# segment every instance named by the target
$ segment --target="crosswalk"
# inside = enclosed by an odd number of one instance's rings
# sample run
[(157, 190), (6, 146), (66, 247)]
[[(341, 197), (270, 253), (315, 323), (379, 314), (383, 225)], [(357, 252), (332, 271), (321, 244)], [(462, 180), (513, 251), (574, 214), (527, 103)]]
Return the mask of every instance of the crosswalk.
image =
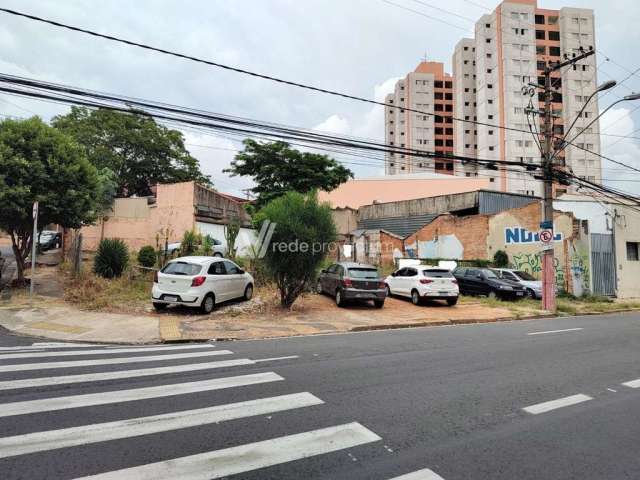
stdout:
[[(253, 422), (277, 413), (286, 415), (326, 408), (325, 402), (309, 391), (287, 391), (286, 378), (273, 371), (241, 372), (242, 367), (259, 365), (269, 371), (269, 362), (298, 358), (294, 356), (258, 359), (236, 358), (231, 350), (222, 349), (213, 344), (190, 344), (165, 346), (109, 347), (91, 344), (69, 344), (54, 342), (40, 342), (28, 346), (0, 348), (0, 470), (3, 479), (20, 478), (171, 479), (205, 480), (245, 474), (264, 468), (284, 465), (380, 442), (382, 437), (354, 419), (309, 429), (293, 426), (299, 430), (272, 435), (262, 422), (250, 441), (216, 440), (222, 424), (236, 421)], [(148, 461), (136, 459), (136, 449), (144, 450), (148, 440), (157, 435), (167, 435), (182, 439), (176, 454)], [(23, 470), (39, 463), (39, 454), (61, 459), (76, 458), (74, 465), (57, 462), (56, 469), (32, 472)], [(442, 479), (431, 470), (423, 469), (394, 478), (412, 480)], [(126, 442), (131, 455), (109, 459), (108, 452), (117, 442)], [(197, 430), (208, 439), (205, 446), (188, 444), (189, 432)], [(281, 388), (276, 394), (258, 394), (268, 386)], [(81, 449), (84, 454), (74, 455), (74, 449)], [(221, 404), (218, 398), (234, 400)], [(86, 451), (95, 452), (93, 459)]]

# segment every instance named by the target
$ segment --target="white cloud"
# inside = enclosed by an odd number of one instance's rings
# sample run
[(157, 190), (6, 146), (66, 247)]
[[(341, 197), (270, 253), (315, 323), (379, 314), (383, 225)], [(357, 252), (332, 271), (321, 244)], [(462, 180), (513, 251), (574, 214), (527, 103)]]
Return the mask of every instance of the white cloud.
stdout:
[(336, 114), (333, 114), (324, 121), (312, 129), (326, 133), (332, 133), (342, 135), (348, 135), (351, 131), (351, 127), (347, 119)]
[[(601, 141), (603, 154), (617, 161), (640, 169), (640, 145), (637, 140), (603, 135)], [(640, 174), (613, 162), (602, 159), (602, 178), (605, 185), (640, 196)], [(630, 114), (631, 108), (619, 107), (610, 110), (601, 117), (601, 132), (627, 136), (634, 134), (637, 137), (636, 127)]]

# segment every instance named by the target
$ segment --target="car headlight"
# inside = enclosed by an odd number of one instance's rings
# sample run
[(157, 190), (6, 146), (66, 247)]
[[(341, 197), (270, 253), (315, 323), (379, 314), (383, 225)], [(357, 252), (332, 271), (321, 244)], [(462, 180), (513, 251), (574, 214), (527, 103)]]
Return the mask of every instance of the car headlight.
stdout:
[(505, 290), (513, 290), (513, 287), (504, 285), (500, 285), (500, 287), (498, 288)]

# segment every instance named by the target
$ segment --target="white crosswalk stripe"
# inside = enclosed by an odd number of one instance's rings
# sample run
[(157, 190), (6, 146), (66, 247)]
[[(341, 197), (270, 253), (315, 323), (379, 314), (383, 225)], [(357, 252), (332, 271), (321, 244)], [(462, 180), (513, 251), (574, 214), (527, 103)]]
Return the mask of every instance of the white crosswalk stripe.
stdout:
[(431, 470), (429, 469), (424, 469), (409, 473), (390, 479), (388, 480), (444, 480), (443, 478)]
[(29, 414), (92, 406), (173, 396), (256, 384), (284, 380), (282, 377), (272, 372), (267, 373), (253, 374), (240, 376), (219, 378), (209, 380), (124, 390), (120, 390), (90, 394), (50, 398), (2, 404), (0, 406), (0, 418), (14, 415)]
[(208, 424), (305, 407), (325, 403), (308, 392), (241, 402), (205, 408), (152, 416), (57, 430), (32, 433), (18, 436), (0, 438), (0, 458), (105, 441), (132, 437)]
[(229, 360), (163, 367), (128, 370), (106, 372), (63, 376), (34, 378), (17, 380), (0, 381), (0, 390), (4, 390), (39, 387), (52, 385), (71, 384), (76, 383), (100, 381), (169, 374), (190, 372), (245, 365), (255, 364), (256, 361), (248, 359), (234, 359)]
[(106, 355), (113, 355), (127, 353), (141, 353), (161, 351), (186, 350), (212, 348), (207, 344), (198, 344), (196, 345), (188, 345), (149, 347), (142, 350), (139, 348), (125, 348), (104, 350), (106, 349), (71, 351), (58, 351), (30, 353), (18, 352), (20, 353), (0, 354), (0, 360), (4, 359), (27, 358), (53, 357), (70, 356)]
[(146, 465), (104, 473), (83, 478), (107, 480), (157, 480), (161, 479), (204, 480), (214, 479), (327, 453), (381, 440), (379, 436), (358, 423), (350, 423), (238, 446)]
[[(314, 425), (312, 430), (301, 428), (274, 438), (264, 429), (269, 423), (261, 423), (250, 443), (241, 444), (225, 443), (223, 448), (214, 444), (219, 423), (248, 418), (249, 425), (261, 416), (276, 413), (287, 416), (297, 410), (310, 415), (320, 411), (308, 407), (326, 408), (323, 400), (308, 392), (279, 392), (269, 395), (256, 395), (255, 390), (247, 389), (250, 398), (233, 396), (234, 402), (220, 404), (218, 394), (194, 397), (198, 408), (188, 408), (190, 399), (185, 395), (267, 384), (285, 381), (283, 377), (274, 372), (245, 373), (211, 378), (216, 369), (231, 367), (264, 366), (266, 362), (299, 358), (294, 355), (258, 359), (234, 358), (221, 360), (210, 358), (234, 354), (228, 350), (216, 350), (212, 344), (132, 347), (45, 343), (38, 347), (32, 346), (0, 351), (0, 373), (27, 372), (18, 379), (0, 375), (0, 418), (4, 421), (22, 421), (20, 416), (113, 405), (108, 422), (92, 423), (90, 413), (77, 413), (81, 416), (46, 417), (42, 429), (5, 437), (0, 431), (0, 459), (15, 459), (23, 455), (44, 454), (72, 448), (98, 447), (102, 442), (133, 440), (145, 443), (145, 436), (170, 432), (183, 442), (191, 428), (210, 428), (212, 444), (195, 454), (176, 458), (155, 458), (153, 464), (118, 464), (118, 469), (80, 478), (113, 479), (167, 479), (206, 480), (239, 474), (368, 444), (381, 440), (377, 434), (357, 422), (334, 425)], [(142, 365), (124, 370), (64, 374), (68, 368), (179, 361), (184, 359), (195, 361), (187, 364)], [(127, 414), (129, 402), (139, 402), (136, 410), (146, 402), (170, 397), (174, 399), (156, 406), (170, 406), (159, 414), (131, 418)], [(40, 388), (53, 390), (58, 385), (66, 385), (73, 395), (43, 397), (41, 390), (35, 400), (23, 400), (29, 389)], [(426, 469), (399, 477), (395, 480), (443, 480), (438, 475)], [(197, 381), (157, 384), (166, 375), (197, 373)], [(83, 389), (95, 387), (95, 382), (118, 381), (101, 385), (99, 393), (82, 393)], [(133, 387), (127, 380), (141, 378), (154, 385)], [(45, 457), (50, 462), (63, 462), (66, 456), (61, 453)], [(104, 354), (110, 357), (79, 360), (69, 357)], [(15, 359), (40, 360), (35, 363), (8, 363)], [(57, 427), (57, 418), (76, 421)], [(59, 369), (53, 377), (37, 372)], [(75, 475), (88, 475), (75, 465)], [(17, 395), (16, 401), (1, 400)], [(93, 466), (88, 457), (86, 469)], [(119, 407), (125, 416), (118, 418)], [(221, 430), (227, 438), (229, 429)], [(210, 399), (213, 405), (202, 405)], [(17, 478), (26, 475), (16, 471)]]
[(8, 372), (51, 369), (92, 366), (103, 365), (109, 365), (169, 360), (214, 356), (231, 354), (233, 352), (226, 350), (215, 350), (202, 352), (175, 354), (117, 358), (55, 362), (17, 364), (13, 364), (0, 366), (0, 372)]

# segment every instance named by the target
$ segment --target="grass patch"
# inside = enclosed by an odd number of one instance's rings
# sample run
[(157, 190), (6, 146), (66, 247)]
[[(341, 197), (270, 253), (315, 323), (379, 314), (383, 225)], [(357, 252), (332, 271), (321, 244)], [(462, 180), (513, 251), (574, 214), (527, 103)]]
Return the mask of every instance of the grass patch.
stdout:
[(119, 311), (142, 312), (146, 311), (150, 305), (150, 294), (152, 286), (148, 280), (142, 279), (130, 279), (128, 275), (113, 279), (105, 279), (85, 270), (79, 278), (67, 277), (65, 284), (64, 299), (84, 309), (106, 311)]

